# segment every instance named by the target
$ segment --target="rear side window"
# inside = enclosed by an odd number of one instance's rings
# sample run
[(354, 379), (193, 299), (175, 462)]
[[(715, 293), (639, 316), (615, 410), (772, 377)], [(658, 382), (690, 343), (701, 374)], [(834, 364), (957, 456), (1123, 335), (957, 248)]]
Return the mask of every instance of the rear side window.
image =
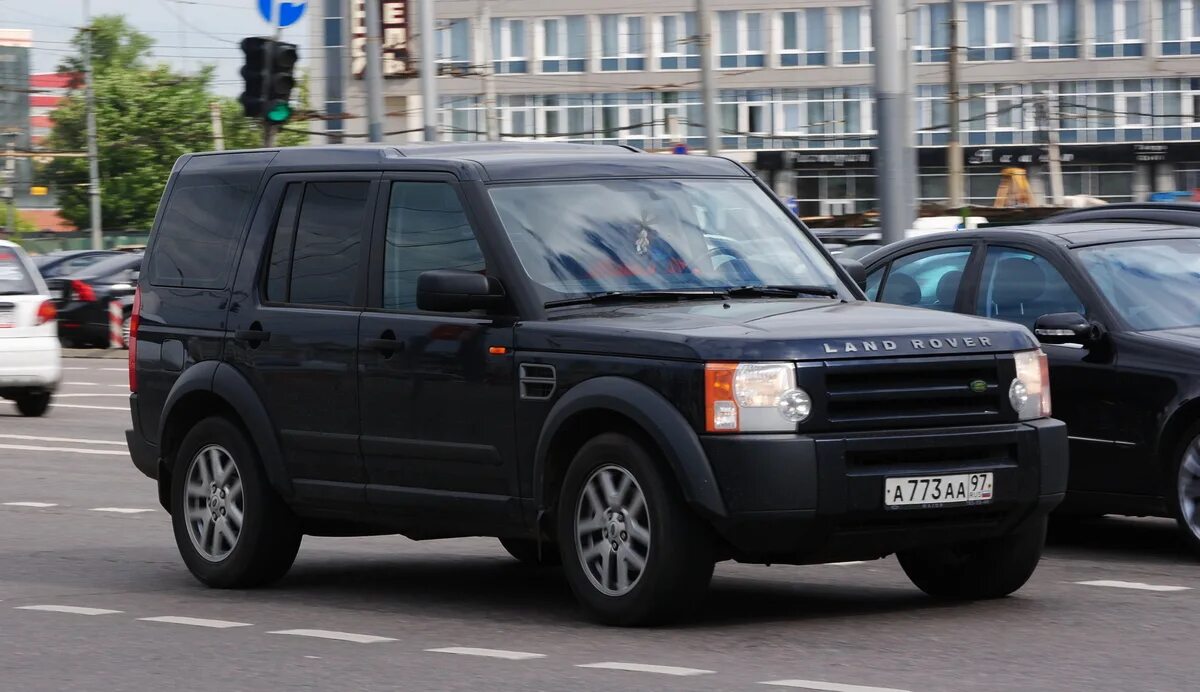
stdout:
[(9, 247), (0, 247), (0, 296), (7, 295), (25, 295), (37, 293), (36, 286), (17, 250)]
[(224, 288), (234, 267), (235, 253), (252, 206), (261, 175), (274, 154), (257, 152), (196, 157), (187, 162), (178, 174), (155, 235), (149, 278), (153, 285), (195, 288)]

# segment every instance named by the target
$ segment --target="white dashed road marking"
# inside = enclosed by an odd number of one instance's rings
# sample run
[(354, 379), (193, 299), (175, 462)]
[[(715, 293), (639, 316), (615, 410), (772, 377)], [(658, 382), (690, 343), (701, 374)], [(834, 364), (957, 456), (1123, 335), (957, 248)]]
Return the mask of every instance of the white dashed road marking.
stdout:
[(584, 668), (614, 670), (650, 673), (677, 676), (691, 676), (712, 674), (716, 671), (700, 669), (645, 664), (617, 662), (599, 662), (601, 663), (582, 664), (575, 667)]
[(121, 407), (107, 406), (84, 405), (80, 404), (62, 404), (52, 403), (51, 406), (57, 408), (68, 408), (79, 409), (102, 410), (127, 411), (129, 410), (128, 406)]
[(82, 607), (62, 605), (32, 605), (30, 606), (21, 606), (15, 607), (15, 609), (36, 611), (52, 612), (93, 616), (98, 615), (119, 614), (124, 611), (96, 608)]
[(125, 447), (128, 444), (124, 441), (101, 440), (77, 438), (49, 437), (11, 434), (0, 434), (0, 439), (27, 441), (54, 442), (65, 442), (104, 445)]
[(117, 368), (109, 367), (104, 368), (98, 368), (102, 371), (119, 372), (128, 372), (128, 367)]
[(909, 692), (901, 689), (854, 685), (838, 683), (806, 680), (778, 680), (763, 682), (759, 684), (767, 685), (830, 692)]
[(252, 623), (237, 622), (220, 620), (196, 618), (177, 616), (159, 616), (157, 617), (138, 618), (142, 621), (182, 625), (220, 629), (252, 626)]
[(53, 503), (21, 501), (19, 502), (6, 502), (2, 504), (5, 506), (35, 508), (49, 508), (59, 506)]
[(1167, 585), (1159, 585), (1137, 582), (1133, 582), (1109, 580), (1098, 580), (1094, 581), (1085, 581), (1075, 582), (1075, 584), (1081, 585), (1128, 589), (1162, 592), (1173, 592), (1190, 590), (1190, 587)]
[(396, 641), (392, 638), (346, 632), (312, 629), (293, 629), (268, 632), (268, 634), (299, 636), (344, 641), (356, 643), (380, 643)]
[(122, 388), (127, 388), (128, 384), (113, 384), (105, 383), (83, 382), (73, 382), (69, 381), (62, 384), (65, 386), (94, 386), (99, 387)]
[(514, 651), (480, 648), (462, 647), (446, 647), (448, 648), (431, 649), (425, 650), (429, 652), (497, 658), (511, 660), (527, 660), (531, 659), (544, 658), (545, 654)]
[(861, 564), (865, 564), (865, 561), (848, 561), (844, 562), (823, 563), (829, 566), (849, 566)]
[(0, 449), (24, 451), (36, 451), (84, 454), (93, 455), (127, 456), (129, 452), (109, 449), (104, 450), (68, 447), (56, 447), (29, 445), (0, 444)]
[(54, 399), (71, 398), (95, 398), (99, 397), (118, 398), (128, 398), (129, 394), (107, 393), (71, 393), (67, 394), (55, 394)]
[(154, 509), (136, 508), (104, 507), (99, 508), (93, 508), (89, 511), (123, 514), (136, 514), (154, 512)]

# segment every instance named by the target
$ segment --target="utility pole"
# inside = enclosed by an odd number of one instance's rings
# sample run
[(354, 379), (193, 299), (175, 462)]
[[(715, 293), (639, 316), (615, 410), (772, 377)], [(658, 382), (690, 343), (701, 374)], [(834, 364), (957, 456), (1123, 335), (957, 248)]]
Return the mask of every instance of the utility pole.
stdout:
[(87, 146), (89, 162), (89, 193), (92, 249), (96, 250), (103, 249), (103, 243), (101, 225), (101, 196), (99, 174), (97, 130), (93, 81), (92, 55), (93, 33), (90, 14), (90, 0), (83, 0), (85, 44), (84, 49), (85, 92), (86, 110)]
[(500, 126), (494, 72), (492, 59), (493, 47), (491, 41), (491, 21), (490, 0), (480, 0), (479, 15), (479, 24), (481, 28), (481, 48), (482, 52), (481, 71), (484, 89), (484, 104), (486, 127), (486, 136), (489, 141), (496, 141), (500, 139)]
[(220, 104), (215, 100), (210, 103), (210, 113), (212, 122), (214, 151), (224, 151), (224, 146), (223, 124)]
[(906, 179), (913, 174), (905, 168), (909, 165), (912, 132), (903, 132), (906, 128), (905, 109), (910, 108), (910, 98), (904, 87), (904, 70), (902, 60), (911, 58), (900, 54), (900, 36), (904, 35), (898, 23), (905, 20), (905, 15), (900, 12), (901, 0), (872, 0), (872, 32), (876, 55), (874, 72), (878, 145), (876, 164), (877, 186), (879, 193), (883, 243), (886, 244), (902, 240), (912, 221), (909, 196), (910, 182)]
[(713, 70), (712, 20), (708, 0), (696, 0), (695, 10), (697, 17), (698, 37), (700, 54), (702, 85), (702, 98), (704, 113), (706, 145), (708, 156), (716, 156), (720, 152), (720, 124), (718, 112), (716, 91)]
[[(910, 98), (903, 108), (904, 116), (904, 131), (908, 145), (906, 149), (907, 155), (902, 174), (908, 182), (908, 189), (904, 197), (906, 204), (906, 217), (912, 219), (919, 217), (920, 197), (920, 183), (918, 153), (913, 102)], [(902, 0), (902, 10), (904, 14), (901, 51), (903, 71), (903, 92), (912, 95), (914, 89), (912, 50), (912, 17), (915, 10), (915, 0)]]
[(948, 174), (948, 189), (949, 207), (956, 214), (960, 214), (964, 204), (964, 167), (960, 128), (960, 60), (958, 0), (949, 0), (949, 19), (948, 23), (949, 37), (948, 76), (947, 91), (948, 95), (949, 141), (946, 151)]
[(439, 110), (437, 80), (435, 18), (433, 0), (421, 0), (419, 17), (421, 34), (420, 39), (421, 60), (420, 73), (420, 81), (423, 109), (424, 131), (424, 140), (428, 142), (438, 141), (438, 116)]
[(381, 3), (377, 0), (366, 0), (365, 5), (367, 30), (366, 53), (367, 62), (366, 69), (366, 80), (368, 123), (368, 141), (375, 143), (383, 142), (383, 112), (382, 41)]
[(16, 160), (15, 151), (18, 133), (15, 131), (7, 133), (8, 140), (6, 153), (5, 170), (5, 179), (6, 185), (0, 191), (0, 196), (6, 200), (7, 213), (6, 228), (10, 235), (16, 232), (15, 196), (16, 170)]
[(1043, 91), (1038, 96), (1039, 123), (1044, 123), (1044, 129), (1048, 151), (1048, 160), (1050, 172), (1051, 186), (1050, 204), (1055, 207), (1064, 204), (1064, 187), (1061, 164), (1061, 155), (1058, 138), (1058, 119), (1057, 104), (1052, 102), (1048, 91)]

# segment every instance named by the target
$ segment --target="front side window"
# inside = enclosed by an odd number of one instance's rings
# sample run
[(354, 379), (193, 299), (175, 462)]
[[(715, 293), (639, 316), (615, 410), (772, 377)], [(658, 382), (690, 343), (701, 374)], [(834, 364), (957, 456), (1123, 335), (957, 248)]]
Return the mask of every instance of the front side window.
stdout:
[(613, 291), (716, 289), (754, 285), (839, 287), (837, 275), (812, 242), (799, 232), (795, 223), (758, 185), (749, 180), (635, 179), (496, 185), (489, 191), (506, 231), (527, 274), (542, 287), (545, 298), (591, 295)]
[(387, 222), (382, 307), (386, 309), (411, 311), (417, 309), (416, 290), (419, 277), (423, 272), (442, 269), (455, 269), (482, 273), (486, 270), (483, 256), (455, 188), (446, 182), (394, 182), (391, 187)]
[(1037, 318), (1047, 314), (1073, 312), (1085, 314), (1085, 306), (1059, 271), (1044, 257), (1023, 249), (999, 247), (988, 248), (975, 314), (1019, 323), (1032, 330)]
[(927, 308), (947, 312), (953, 311), (961, 281), (973, 248), (969, 246), (955, 246), (917, 252), (895, 260), (883, 280), (881, 292), (878, 299), (882, 302)]
[(1077, 249), (1075, 253), (1089, 277), (1093, 280), (1108, 303), (1135, 331), (1141, 331), (1200, 326), (1200, 242), (1199, 238), (1150, 240), (1114, 244)]

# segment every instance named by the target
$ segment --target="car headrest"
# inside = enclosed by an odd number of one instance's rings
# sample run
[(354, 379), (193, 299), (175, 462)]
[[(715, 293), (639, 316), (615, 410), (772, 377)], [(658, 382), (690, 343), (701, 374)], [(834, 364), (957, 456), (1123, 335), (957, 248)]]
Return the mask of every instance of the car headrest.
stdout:
[(963, 276), (963, 272), (958, 270), (952, 270), (943, 275), (939, 281), (936, 291), (936, 295), (938, 303), (944, 305), (953, 305), (956, 299), (958, 290)]
[(921, 302), (922, 292), (917, 281), (909, 275), (903, 274), (892, 274), (887, 277), (884, 293), (886, 302), (903, 305), (916, 305)]
[(993, 302), (1002, 306), (1021, 304), (1033, 301), (1042, 296), (1046, 288), (1046, 279), (1044, 271), (1038, 263), (1030, 259), (1015, 257), (1001, 260), (996, 266), (993, 284)]

